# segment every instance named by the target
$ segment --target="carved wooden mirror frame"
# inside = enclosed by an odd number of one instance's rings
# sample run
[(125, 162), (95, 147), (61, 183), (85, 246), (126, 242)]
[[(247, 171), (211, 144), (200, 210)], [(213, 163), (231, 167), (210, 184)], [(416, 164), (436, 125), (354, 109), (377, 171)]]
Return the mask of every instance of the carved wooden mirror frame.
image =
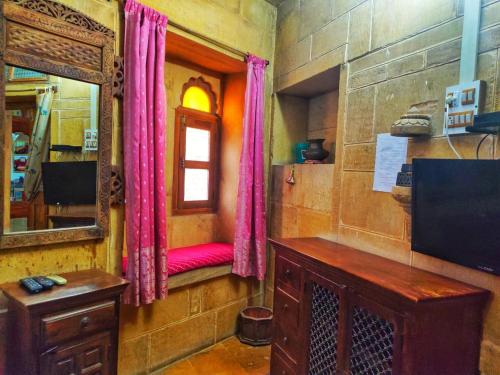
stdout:
[[(103, 238), (108, 232), (111, 158), (112, 118), (112, 93), (114, 54), (114, 32), (81, 13), (52, 0), (2, 0), (0, 4), (0, 164), (3, 168), (6, 156), (3, 150), (5, 131), (5, 85), (4, 68), (6, 64), (100, 85), (99, 115), (96, 220), (95, 226), (22, 232), (3, 233), (3, 225), (0, 226), (0, 248), (9, 248)], [(3, 224), (4, 198), (6, 184), (4, 173), (0, 173), (0, 216)]]

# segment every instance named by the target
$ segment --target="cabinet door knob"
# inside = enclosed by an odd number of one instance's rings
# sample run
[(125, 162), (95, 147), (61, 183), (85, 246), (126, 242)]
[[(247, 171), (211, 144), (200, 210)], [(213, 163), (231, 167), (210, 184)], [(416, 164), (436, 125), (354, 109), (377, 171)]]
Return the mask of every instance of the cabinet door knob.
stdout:
[(81, 327), (84, 328), (88, 326), (90, 322), (90, 318), (87, 316), (86, 316), (82, 318), (80, 322)]
[(288, 306), (289, 308), (288, 304), (285, 303), (283, 307), (283, 310), (288, 310)]
[(285, 276), (290, 277), (292, 273), (290, 269), (286, 269), (285, 272)]
[(285, 336), (283, 338), (283, 343), (287, 344), (286, 343), (288, 342), (288, 338), (289, 337)]
[(281, 375), (286, 375), (286, 371), (284, 370), (282, 370), (281, 373)]

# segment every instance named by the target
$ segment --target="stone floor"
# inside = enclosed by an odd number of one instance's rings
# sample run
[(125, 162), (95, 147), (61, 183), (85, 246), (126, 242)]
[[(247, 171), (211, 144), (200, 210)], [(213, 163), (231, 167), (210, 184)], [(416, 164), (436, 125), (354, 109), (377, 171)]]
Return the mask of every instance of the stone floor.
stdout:
[(240, 343), (238, 339), (233, 336), (211, 347), (188, 358), (175, 363), (162, 371), (154, 374), (156, 375), (269, 375), (270, 346), (254, 347)]

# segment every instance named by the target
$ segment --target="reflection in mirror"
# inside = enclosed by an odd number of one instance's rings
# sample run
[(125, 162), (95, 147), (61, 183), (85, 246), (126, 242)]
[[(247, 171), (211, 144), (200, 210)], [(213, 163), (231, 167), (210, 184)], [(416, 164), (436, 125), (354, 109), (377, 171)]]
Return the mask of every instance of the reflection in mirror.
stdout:
[(92, 84), (15, 67), (5, 66), (6, 95), (6, 137), (5, 180), (9, 185), (4, 191), (8, 192), (4, 198), (4, 233), (74, 227), (91, 226), (96, 224), (96, 180), (98, 137), (99, 86)]

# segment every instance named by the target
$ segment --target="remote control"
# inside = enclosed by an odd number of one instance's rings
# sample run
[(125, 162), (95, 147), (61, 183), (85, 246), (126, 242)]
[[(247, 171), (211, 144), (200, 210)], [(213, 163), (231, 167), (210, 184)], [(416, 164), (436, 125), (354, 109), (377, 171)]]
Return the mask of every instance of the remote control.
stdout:
[(41, 276), (37, 276), (37, 277), (32, 278), (42, 286), (44, 290), (48, 290), (52, 288), (54, 286), (54, 282), (51, 280), (45, 277)]
[(24, 278), (20, 280), (20, 284), (31, 294), (35, 294), (40, 292), (43, 290), (43, 286), (41, 285), (32, 278)]
[(67, 281), (66, 279), (58, 275), (49, 275), (45, 277), (51, 280), (57, 285), (59, 286), (66, 285)]

